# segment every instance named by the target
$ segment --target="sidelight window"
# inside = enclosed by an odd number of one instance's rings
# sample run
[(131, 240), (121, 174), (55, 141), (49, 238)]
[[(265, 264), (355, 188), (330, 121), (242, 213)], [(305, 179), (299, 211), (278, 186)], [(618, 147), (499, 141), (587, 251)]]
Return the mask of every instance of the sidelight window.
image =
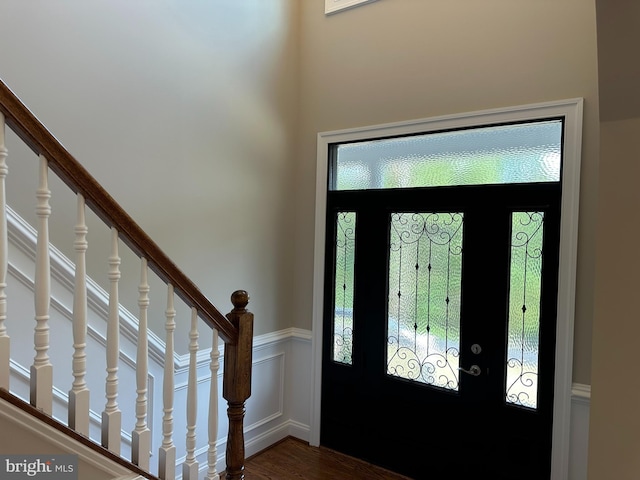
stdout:
[(334, 362), (352, 365), (353, 337), (353, 313), (354, 291), (355, 242), (356, 212), (339, 212), (336, 217), (336, 248), (334, 296), (333, 355)]
[(509, 313), (507, 339), (506, 388), (506, 402), (512, 404), (532, 408), (537, 408), (539, 342), (540, 312), (542, 284), (543, 238), (544, 212), (513, 212), (512, 217), (510, 272)]

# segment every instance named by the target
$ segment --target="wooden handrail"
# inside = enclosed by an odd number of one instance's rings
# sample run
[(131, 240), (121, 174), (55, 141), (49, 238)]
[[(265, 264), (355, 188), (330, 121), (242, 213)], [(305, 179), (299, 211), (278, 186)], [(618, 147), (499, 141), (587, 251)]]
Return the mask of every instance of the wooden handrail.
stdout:
[(72, 191), (83, 195), (88, 206), (110, 227), (116, 227), (120, 237), (138, 256), (146, 258), (149, 266), (157, 275), (167, 283), (173, 285), (176, 293), (189, 307), (195, 307), (201, 317), (209, 326), (218, 330), (225, 343), (235, 345), (238, 341), (238, 328), (214, 306), (186, 275), (181, 271), (142, 229), (63, 146), (9, 88), (4, 82), (0, 79), (0, 111), (4, 114), (6, 123), (31, 149), (37, 155), (44, 155), (50, 167), (65, 183)]

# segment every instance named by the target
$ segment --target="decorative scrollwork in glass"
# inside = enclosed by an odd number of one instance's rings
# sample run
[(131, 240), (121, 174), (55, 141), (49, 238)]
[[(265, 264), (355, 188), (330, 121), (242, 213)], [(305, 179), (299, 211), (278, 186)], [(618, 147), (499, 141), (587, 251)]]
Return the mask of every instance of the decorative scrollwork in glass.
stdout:
[(353, 306), (355, 247), (355, 230), (356, 216), (355, 212), (338, 212), (336, 219), (336, 256), (334, 286), (334, 317), (333, 330), (334, 334), (333, 351), (333, 360), (339, 363), (352, 364), (353, 324)]
[(537, 407), (540, 308), (542, 279), (543, 232), (544, 212), (512, 212), (512, 232), (510, 270), (509, 314), (507, 348), (506, 397), (507, 403), (534, 409)]
[(458, 390), (459, 379), (458, 375), (459, 355), (463, 213), (438, 212), (434, 213), (416, 212), (412, 213), (395, 213), (391, 215), (388, 318), (387, 325), (387, 374), (449, 390)]

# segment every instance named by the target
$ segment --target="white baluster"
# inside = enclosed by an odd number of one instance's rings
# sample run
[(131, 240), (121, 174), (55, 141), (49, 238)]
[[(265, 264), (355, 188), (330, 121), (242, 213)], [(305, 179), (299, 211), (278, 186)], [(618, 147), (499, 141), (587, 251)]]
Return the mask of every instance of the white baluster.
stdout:
[(87, 315), (86, 264), (86, 253), (88, 246), (86, 238), (88, 231), (85, 219), (85, 200), (82, 194), (77, 194), (77, 222), (75, 228), (76, 239), (74, 245), (76, 256), (73, 313), (73, 336), (74, 350), (72, 364), (72, 369), (74, 380), (69, 395), (69, 406), (68, 419), (69, 427), (84, 435), (89, 437), (89, 423), (90, 393), (86, 383), (86, 349)]
[(48, 323), (50, 302), (50, 266), (49, 243), (48, 220), (51, 213), (51, 208), (49, 204), (51, 193), (48, 187), (48, 164), (44, 156), (40, 155), (39, 182), (39, 187), (37, 191), (37, 204), (36, 211), (38, 218), (38, 228), (35, 273), (35, 319), (34, 346), (36, 353), (31, 370), (30, 403), (48, 414), (52, 415), (53, 378), (53, 369), (48, 355), (49, 343), (49, 327)]
[(137, 386), (136, 415), (137, 421), (132, 436), (132, 462), (145, 470), (149, 470), (151, 442), (151, 432), (147, 425), (147, 411), (148, 405), (147, 398), (148, 352), (147, 314), (150, 303), (149, 296), (150, 287), (148, 283), (147, 259), (141, 258), (141, 279), (139, 287), (139, 326), (136, 365), (136, 376)]
[(4, 116), (0, 111), (0, 387), (9, 390), (10, 366), (10, 340), (5, 323), (7, 315), (6, 284), (8, 257), (7, 223), (6, 216), (6, 203), (5, 180), (8, 173), (8, 168), (6, 162), (8, 151), (5, 145), (5, 125)]
[(199, 464), (196, 459), (195, 453), (196, 445), (196, 433), (195, 433), (197, 417), (197, 385), (196, 358), (198, 350), (197, 309), (192, 307), (190, 338), (189, 350), (190, 354), (187, 397), (187, 414), (186, 459), (183, 465), (183, 474), (182, 478), (185, 480), (197, 480), (198, 476)]
[(210, 365), (211, 374), (210, 385), (209, 413), (208, 416), (208, 446), (208, 469), (206, 477), (207, 480), (219, 480), (219, 475), (216, 470), (217, 458), (217, 447), (216, 445), (218, 433), (218, 376), (219, 364), (218, 331), (213, 329), (212, 345), (210, 357), (211, 358)]
[(118, 252), (118, 231), (112, 227), (112, 253), (109, 259), (110, 270), (108, 275), (110, 282), (109, 305), (109, 314), (107, 330), (107, 346), (106, 359), (107, 367), (106, 388), (106, 405), (102, 415), (102, 445), (119, 456), (121, 447), (121, 412), (118, 407), (117, 399), (118, 391), (118, 374), (119, 336), (119, 309), (118, 284), (120, 277), (119, 265), (121, 261)]
[(163, 480), (175, 480), (176, 449), (172, 438), (173, 430), (173, 417), (174, 385), (174, 342), (175, 320), (176, 312), (174, 308), (174, 288), (169, 283), (168, 290), (165, 330), (166, 329), (165, 363), (164, 367), (163, 388), (163, 438), (162, 443), (159, 449), (159, 472), (158, 476)]

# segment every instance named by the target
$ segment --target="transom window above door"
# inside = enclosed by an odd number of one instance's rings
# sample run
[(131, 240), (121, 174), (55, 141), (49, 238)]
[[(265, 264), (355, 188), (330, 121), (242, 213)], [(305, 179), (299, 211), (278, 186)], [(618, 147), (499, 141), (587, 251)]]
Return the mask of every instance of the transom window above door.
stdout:
[(330, 171), (329, 190), (364, 190), (426, 187), (560, 182), (563, 123), (561, 118), (540, 121), (492, 126), (487, 126), (407, 136), (339, 144), (334, 147)]

